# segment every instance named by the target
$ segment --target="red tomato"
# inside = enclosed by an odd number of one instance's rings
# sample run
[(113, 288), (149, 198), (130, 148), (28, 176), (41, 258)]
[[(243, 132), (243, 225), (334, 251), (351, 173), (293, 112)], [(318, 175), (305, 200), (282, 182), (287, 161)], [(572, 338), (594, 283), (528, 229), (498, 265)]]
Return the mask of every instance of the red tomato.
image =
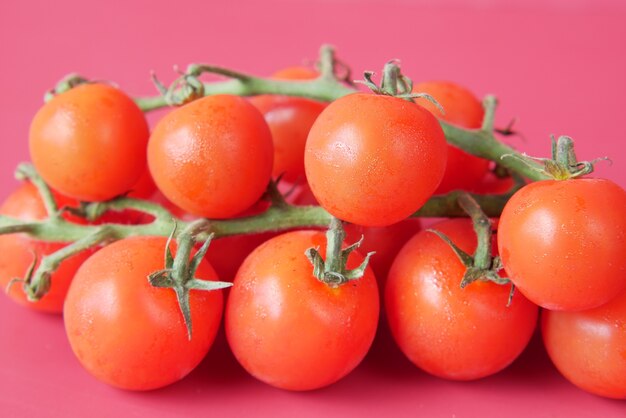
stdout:
[(295, 66), (293, 67), (289, 67), (276, 72), (271, 76), (275, 79), (286, 80), (308, 80), (318, 78), (319, 74), (316, 70), (311, 68), (299, 66)]
[[(293, 231), (268, 240), (250, 254), (238, 272), (228, 299), (225, 322), (227, 339), (236, 358), (247, 371), (258, 379), (275, 387), (292, 390), (310, 390), (328, 385), (344, 377), (359, 364), (367, 352), (375, 335), (379, 311), (379, 302), (375, 278), (369, 267), (362, 278), (333, 289), (314, 277), (312, 266), (304, 254), (307, 248), (316, 247), (325, 255), (326, 240), (324, 232), (310, 231)], [(355, 268), (364, 258), (356, 253), (351, 253), (348, 268)]]
[(475, 186), (472, 191), (473, 192), (479, 194), (503, 194), (509, 192), (514, 185), (514, 181), (512, 177), (504, 177), (500, 178), (493, 173), (489, 171)]
[[(427, 93), (436, 99), (444, 109), (444, 115), (431, 101), (419, 98), (416, 102), (430, 111), (437, 117), (445, 121), (464, 128), (475, 129), (480, 128), (484, 117), (484, 112), (482, 104), (469, 90), (455, 83), (443, 81), (435, 81), (416, 84), (413, 91), (419, 93)], [(440, 194), (446, 193), (456, 189), (471, 190), (479, 183), (488, 170), (489, 161), (472, 155), (452, 145), (448, 145), (448, 158), (445, 173), (441, 182), (435, 193)]]
[(262, 113), (271, 131), (274, 147), (274, 160), (272, 174), (275, 178), (282, 174), (285, 181), (293, 182), (299, 179), (304, 179), (305, 174), (304, 165), (304, 152), (307, 136), (311, 127), (318, 116), (326, 106), (326, 104), (306, 99), (283, 96), (262, 95), (250, 99), (251, 103)]
[[(250, 98), (250, 102), (262, 113), (271, 131), (274, 145), (274, 155), (272, 175), (276, 177), (282, 174), (285, 181), (293, 182), (299, 179), (303, 180), (305, 175), (304, 164), (304, 150), (307, 137), (310, 129), (317, 117), (327, 104), (303, 98), (277, 95), (261, 95)], [(304, 80), (317, 78), (318, 74), (315, 70), (304, 67), (290, 67), (275, 73), (272, 78), (286, 80)]]
[(444, 135), (439, 124), (429, 111), (413, 103), (395, 97), (356, 93), (339, 99), (329, 105), (316, 120), (307, 139), (305, 154), (305, 164), (307, 179), (315, 197), (325, 209), (338, 218), (356, 224), (368, 226), (387, 226), (404, 219), (419, 209), (433, 193), (441, 180), (446, 164), (446, 144)]
[(246, 257), (255, 249), (264, 242), (277, 235), (272, 232), (247, 235), (240, 235), (216, 239), (211, 242), (210, 248), (206, 256), (207, 259), (215, 269), (219, 276), (227, 281), (232, 281)]
[(626, 288), (626, 196), (626, 192), (612, 181), (601, 179), (576, 179), (564, 181), (549, 180), (532, 183), (517, 191), (506, 205), (502, 213), (498, 230), (499, 249), (506, 272), (518, 289), (532, 301), (545, 308), (555, 310), (581, 310), (593, 308), (605, 303)]
[(591, 310), (578, 312), (544, 311), (542, 315), (542, 328), (544, 343), (550, 357), (559, 371), (572, 383), (584, 390), (597, 395), (618, 399), (626, 399), (626, 293), (623, 293), (606, 304)]
[[(195, 368), (205, 356), (212, 344), (218, 329), (222, 314), (223, 300), (221, 292), (191, 291), (189, 296), (193, 327), (192, 340), (188, 339), (187, 332), (174, 290), (152, 287), (147, 279), (147, 275), (164, 268), (164, 255), (166, 239), (161, 237), (135, 237), (118, 241), (105, 247), (85, 262), (76, 275), (66, 299), (64, 313), (66, 332), (73, 351), (83, 366), (93, 375), (101, 381), (120, 388), (134, 390), (147, 390), (162, 387), (180, 380)], [(201, 261), (196, 277), (206, 280), (216, 280), (216, 273), (207, 261)], [(171, 244), (173, 253), (177, 246)]]
[(420, 230), (420, 221), (416, 218), (411, 218), (386, 227), (366, 227), (348, 223), (345, 227), (346, 235), (346, 243), (351, 244), (357, 241), (362, 237), (364, 238), (359, 250), (362, 253), (376, 252), (370, 260), (370, 265), (378, 281), (379, 288), (383, 289), (385, 284), (388, 272), (394, 259), (404, 244)]
[(226, 95), (216, 95), (202, 98), (172, 111), (159, 122), (153, 132), (148, 145), (148, 160), (151, 173), (158, 187), (168, 199), (181, 208), (194, 215), (212, 218), (228, 218), (240, 213), (254, 204), (265, 191), (271, 177), (273, 149), (271, 133), (260, 112), (243, 98)]
[[(417, 366), (435, 376), (456, 380), (473, 380), (493, 374), (508, 366), (524, 350), (532, 335), (536, 325), (538, 308), (519, 293), (514, 295), (511, 305), (507, 307), (510, 287), (488, 282), (476, 281), (461, 289), (460, 284), (466, 268), (447, 244), (432, 232), (422, 231), (413, 237), (401, 250), (392, 266), (388, 277), (385, 294), (386, 312), (393, 337), (406, 356)], [(456, 219), (442, 222), (432, 227), (445, 234), (463, 250), (471, 254), (476, 249), (476, 237), (470, 219)]]
[[(109, 211), (105, 213), (98, 219), (96, 223), (138, 224), (146, 223), (153, 219), (145, 215), (144, 213), (132, 210), (125, 210), (121, 212)], [(138, 181), (127, 194), (127, 197), (146, 200), (152, 197), (156, 192), (156, 186), (147, 167)]]
[[(24, 234), (11, 234), (9, 235), (0, 235), (0, 288), (4, 289), (12, 279), (24, 277), (35, 256), (39, 259), (38, 266), (42, 257), (54, 253), (68, 244), (62, 243), (37, 241)], [(51, 278), (51, 286), (48, 293), (36, 302), (28, 301), (20, 283), (15, 283), (11, 288), (8, 294), (16, 302), (40, 311), (58, 313), (62, 312), (63, 302), (72, 279), (76, 271), (82, 263), (92, 252), (86, 251), (64, 260)], [(7, 198), (0, 208), (0, 214), (24, 220), (42, 220), (48, 216), (43, 202), (35, 186), (30, 183), (24, 183)], [(78, 202), (56, 195), (58, 205), (63, 206), (74, 206)]]
[(149, 135), (147, 122), (142, 112), (132, 99), (116, 88), (103, 84), (83, 84), (57, 96), (43, 106), (34, 117), (30, 130), (30, 154), (36, 168), (45, 181), (62, 194), (84, 201), (104, 201), (125, 193), (134, 186), (144, 171), (146, 164), (146, 147)]

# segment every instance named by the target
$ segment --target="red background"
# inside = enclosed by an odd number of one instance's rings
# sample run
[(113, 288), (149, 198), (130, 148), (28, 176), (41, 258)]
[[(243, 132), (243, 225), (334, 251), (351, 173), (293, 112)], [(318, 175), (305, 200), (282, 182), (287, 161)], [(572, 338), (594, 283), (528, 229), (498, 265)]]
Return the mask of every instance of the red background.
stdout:
[[(464, 84), (478, 94), (495, 93), (501, 102), (497, 120), (502, 127), (514, 116), (525, 139), (511, 138), (506, 141), (531, 154), (547, 156), (550, 134), (568, 134), (576, 140), (579, 157), (610, 156), (614, 164), (600, 163), (597, 173), (626, 186), (626, 160), (623, 127), (623, 105), (626, 94), (626, 3), (618, 1), (567, 0), (498, 2), (486, 0), (475, 1), (343, 0), (239, 2), (213, 3), (198, 0), (174, 2), (156, 1), (12, 1), (0, 2), (0, 196), (5, 197), (15, 185), (12, 174), (17, 163), (28, 159), (27, 136), (31, 117), (41, 103), (42, 94), (66, 73), (76, 71), (94, 79), (112, 80), (132, 94), (153, 94), (148, 72), (153, 69), (166, 81), (173, 79), (172, 64), (208, 62), (265, 75), (277, 69), (315, 59), (320, 43), (333, 43), (342, 59), (352, 66), (355, 76), (367, 69), (379, 70), (391, 57), (401, 59), (405, 73), (415, 80), (448, 79)], [(4, 299), (0, 299), (0, 417), (48, 416), (53, 417), (86, 416), (254, 416), (398, 416), (459, 417), (521, 416), (556, 417), (626, 417), (626, 403), (594, 397), (571, 386), (555, 371), (536, 338), (520, 359), (504, 372), (477, 382), (456, 384), (425, 375), (404, 359), (384, 331), (366, 360), (353, 374), (330, 388), (308, 393), (290, 393), (268, 387), (247, 376), (230, 355), (222, 337), (201, 366), (182, 382), (152, 393), (127, 393), (112, 389), (92, 379), (76, 362), (66, 342), (61, 318), (33, 313)]]

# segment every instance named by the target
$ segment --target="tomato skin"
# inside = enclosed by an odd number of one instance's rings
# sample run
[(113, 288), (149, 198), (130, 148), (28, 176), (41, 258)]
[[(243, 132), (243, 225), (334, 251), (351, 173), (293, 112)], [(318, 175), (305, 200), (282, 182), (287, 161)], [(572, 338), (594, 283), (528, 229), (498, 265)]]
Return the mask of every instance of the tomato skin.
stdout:
[[(438, 101), (444, 109), (445, 113), (441, 112), (433, 103), (426, 99), (417, 99), (416, 102), (430, 111), (437, 117), (442, 120), (464, 128), (477, 129), (481, 127), (484, 115), (484, 110), (481, 103), (472, 92), (455, 83), (444, 81), (422, 82), (414, 86), (413, 92), (429, 94)], [(472, 155), (450, 144), (448, 144), (448, 160), (445, 173), (441, 182), (435, 193), (442, 194), (458, 189), (465, 190), (472, 190), (481, 180), (488, 170), (489, 161)]]
[(508, 276), (525, 296), (542, 307), (553, 310), (579, 310), (590, 309), (605, 303), (626, 288), (626, 196), (626, 192), (613, 182), (602, 179), (575, 179), (563, 181), (546, 180), (529, 184), (514, 194), (503, 210), (498, 230), (499, 251)]
[[(56, 252), (64, 247), (67, 243), (47, 242), (34, 240), (25, 234), (0, 235), (0, 288), (5, 289), (9, 282), (16, 277), (23, 279), (36, 254), (39, 260), (38, 267), (43, 256)], [(48, 293), (42, 297), (39, 301), (33, 302), (28, 301), (21, 287), (21, 283), (14, 283), (7, 295), (18, 303), (38, 311), (53, 313), (62, 313), (63, 303), (74, 274), (85, 259), (89, 257), (92, 251), (85, 251), (63, 261), (51, 278), (51, 286)], [(44, 204), (35, 186), (30, 183), (23, 183), (6, 199), (0, 208), (0, 214), (23, 220), (41, 220), (47, 217), (47, 213)], [(58, 204), (72, 206), (78, 203), (69, 199), (56, 195)], [(75, 217), (67, 217), (74, 221)]]
[[(312, 266), (303, 253), (310, 247), (319, 247), (321, 254), (325, 254), (326, 241), (324, 231), (293, 231), (268, 240), (250, 254), (239, 270), (228, 298), (225, 320), (226, 335), (233, 354), (244, 368), (257, 379), (276, 387), (292, 390), (310, 390), (326, 386), (342, 378), (356, 367), (366, 355), (375, 335), (379, 312), (378, 292), (374, 275), (368, 267), (364, 277), (337, 288), (331, 288), (312, 276)], [(364, 259), (354, 252), (348, 262), (348, 267), (355, 267)]]
[(317, 78), (320, 74), (316, 70), (308, 67), (298, 66), (293, 66), (277, 71), (273, 74), (272, 73), (272, 78), (282, 80), (309, 80)]
[[(110, 385), (129, 390), (149, 390), (165, 386), (181, 379), (194, 369), (205, 356), (212, 344), (218, 329), (222, 313), (223, 299), (220, 291), (190, 291), (190, 306), (193, 324), (192, 340), (188, 340), (187, 331), (173, 289), (153, 288), (146, 279), (149, 274), (164, 268), (163, 256), (167, 239), (161, 237), (134, 237), (118, 241), (105, 247), (85, 262), (78, 272), (68, 294), (64, 309), (65, 328), (72, 349), (80, 362), (93, 376)], [(196, 275), (199, 279), (216, 280), (216, 273), (207, 261), (202, 261)], [(173, 243), (171, 247), (174, 254), (176, 247)]]
[(305, 150), (305, 168), (308, 181), (315, 197), (323, 207), (336, 217), (352, 223), (368, 226), (387, 226), (406, 218), (420, 208), (433, 193), (441, 180), (446, 164), (446, 144), (444, 135), (439, 124), (432, 114), (422, 107), (398, 98), (368, 94), (355, 93), (341, 98), (330, 104), (317, 119), (310, 131)]
[(493, 173), (489, 171), (475, 186), (471, 191), (478, 194), (503, 194), (509, 192), (515, 184), (513, 177), (504, 177), (500, 178)]
[(363, 237), (363, 241), (359, 249), (362, 254), (366, 254), (370, 252), (375, 252), (370, 261), (370, 265), (377, 279), (378, 283), (380, 289), (384, 289), (386, 278), (390, 268), (396, 256), (406, 242), (416, 234), (421, 228), (419, 219), (415, 218), (410, 218), (386, 227), (368, 227), (352, 224), (345, 224), (346, 238), (346, 242), (351, 244), (359, 240)]
[(202, 98), (172, 111), (159, 122), (153, 132), (148, 145), (148, 160), (151, 173), (158, 187), (169, 200), (184, 210), (194, 215), (212, 218), (226, 218), (236, 215), (253, 205), (265, 191), (271, 176), (273, 153), (271, 133), (260, 112), (243, 98), (227, 95), (216, 95)]
[[(473, 380), (493, 374), (508, 366), (524, 350), (532, 335), (537, 322), (538, 308), (520, 294), (515, 294), (509, 307), (507, 303), (510, 287), (488, 282), (477, 281), (461, 289), (460, 284), (466, 269), (446, 243), (430, 231), (421, 231), (405, 245), (396, 258), (390, 270), (385, 291), (385, 302), (387, 318), (395, 341), (406, 356), (418, 367), (435, 376), (455, 380)], [(464, 251), (473, 253), (476, 246), (476, 239), (470, 219), (455, 219), (442, 222), (432, 227), (447, 235)]]
[(626, 292), (623, 293), (606, 304), (590, 310), (575, 312), (552, 311), (544, 310), (542, 314), (542, 332), (545, 346), (550, 357), (557, 368), (570, 382), (588, 392), (601, 396), (618, 399), (626, 399)]
[[(306, 140), (311, 127), (317, 117), (326, 106), (326, 104), (312, 100), (296, 97), (277, 95), (261, 95), (252, 97), (249, 100), (263, 115), (271, 131), (274, 147), (274, 155), (272, 175), (275, 178), (283, 174), (283, 180), (290, 182), (304, 179), (305, 174), (304, 165), (304, 152)], [(315, 70), (305, 67), (289, 67), (274, 73), (271, 78), (283, 80), (307, 80), (317, 78), (319, 74)]]
[(45, 181), (62, 194), (84, 201), (104, 201), (125, 193), (134, 186), (144, 171), (146, 163), (146, 147), (149, 135), (148, 126), (142, 111), (127, 95), (116, 88), (103, 84), (83, 84), (57, 96), (43, 106), (34, 117), (30, 130), (30, 154), (34, 165)]
[(306, 140), (311, 127), (319, 115), (326, 106), (326, 104), (306, 99), (283, 96), (261, 95), (263, 96), (252, 97), (250, 101), (263, 115), (271, 131), (274, 147), (274, 159), (272, 176), (277, 177), (282, 174), (285, 181), (292, 182), (305, 177), (304, 160), (304, 152)]
[(265, 232), (256, 234), (232, 236), (216, 239), (211, 242), (211, 247), (206, 256), (207, 259), (215, 269), (219, 276), (227, 281), (232, 281), (246, 257), (261, 244), (277, 234), (273, 232)]

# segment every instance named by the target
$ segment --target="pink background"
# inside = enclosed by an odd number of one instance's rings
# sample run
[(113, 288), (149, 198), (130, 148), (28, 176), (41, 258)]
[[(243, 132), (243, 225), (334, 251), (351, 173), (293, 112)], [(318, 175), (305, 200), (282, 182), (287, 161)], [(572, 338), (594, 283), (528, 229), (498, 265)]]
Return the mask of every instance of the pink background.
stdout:
[[(320, 43), (332, 43), (357, 75), (366, 69), (379, 70), (387, 59), (401, 58), (405, 73), (415, 80), (450, 79), (466, 85), (478, 94), (496, 93), (502, 102), (497, 119), (502, 126), (515, 116), (526, 140), (511, 137), (506, 141), (532, 154), (547, 156), (550, 134), (568, 134), (577, 141), (579, 157), (610, 156), (614, 164), (599, 164), (598, 174), (626, 186), (626, 157), (624, 151), (623, 105), (626, 94), (626, 3), (622, 1), (565, 0), (500, 2), (485, 0), (408, 1), (231, 1), (213, 4), (199, 0), (171, 2), (115, 0), (105, 1), (0, 1), (0, 195), (4, 198), (15, 185), (12, 174), (17, 163), (28, 159), (27, 136), (31, 117), (40, 105), (42, 93), (68, 72), (77, 71), (91, 78), (113, 80), (132, 94), (154, 94), (148, 75), (152, 68), (167, 81), (172, 79), (171, 65), (206, 61), (262, 74), (315, 57)], [(486, 417), (495, 416), (580, 417), (625, 417), (626, 404), (589, 395), (568, 384), (553, 368), (536, 338), (518, 361), (498, 375), (474, 383), (454, 383), (432, 378), (414, 368), (397, 350), (384, 330), (367, 359), (352, 375), (330, 388), (303, 394), (275, 390), (252, 379), (236, 364), (222, 337), (202, 365), (189, 378), (166, 389), (144, 394), (120, 392), (94, 380), (77, 364), (66, 342), (61, 318), (33, 313), (2, 298), (0, 302), (0, 417), (51, 416), (149, 416), (158, 417), (191, 416), (370, 416)]]

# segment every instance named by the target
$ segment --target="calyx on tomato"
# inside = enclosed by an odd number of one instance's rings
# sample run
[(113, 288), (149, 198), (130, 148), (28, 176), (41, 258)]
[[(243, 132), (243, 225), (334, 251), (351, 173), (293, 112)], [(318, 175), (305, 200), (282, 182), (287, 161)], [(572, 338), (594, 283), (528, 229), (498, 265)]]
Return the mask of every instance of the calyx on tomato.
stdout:
[(412, 102), (416, 99), (422, 98), (427, 100), (434, 104), (443, 115), (445, 111), (439, 102), (429, 94), (425, 93), (412, 93), (413, 83), (411, 79), (402, 74), (400, 68), (395, 60), (391, 60), (385, 64), (382, 76), (380, 86), (375, 83), (372, 78), (375, 72), (370, 71), (364, 71), (364, 80), (356, 80), (355, 82), (365, 85), (375, 94), (395, 97), (407, 100)]
[(574, 141), (569, 136), (560, 136), (557, 140), (551, 135), (552, 153), (551, 158), (544, 158), (530, 157), (525, 155), (511, 154), (502, 155), (502, 158), (514, 158), (519, 160), (548, 179), (561, 180), (566, 180), (575, 178), (590, 174), (594, 171), (594, 164), (603, 160), (608, 160), (608, 157), (603, 157), (590, 161), (578, 161), (575, 154), (574, 147)]
[(337, 287), (350, 281), (362, 278), (368, 265), (370, 257), (376, 252), (369, 252), (362, 263), (357, 267), (353, 269), (347, 269), (346, 267), (349, 255), (361, 245), (363, 237), (358, 241), (344, 249), (342, 247), (346, 234), (343, 228), (342, 221), (333, 217), (326, 235), (327, 241), (326, 262), (322, 257), (317, 248), (309, 248), (305, 253), (314, 268), (313, 274), (317, 279), (331, 287)]
[(48, 102), (55, 96), (70, 90), (75, 87), (82, 84), (89, 83), (90, 81), (82, 76), (76, 73), (70, 73), (64, 77), (56, 84), (54, 88), (46, 92), (44, 96), (44, 102)]
[[(468, 193), (461, 193), (458, 199), (459, 206), (471, 217), (477, 238), (477, 246), (473, 255), (468, 254), (460, 248), (447, 236), (439, 231), (432, 229), (426, 231), (434, 233), (448, 244), (463, 264), (467, 269), (463, 276), (460, 286), (462, 288), (478, 280), (489, 281), (502, 285), (511, 283), (509, 279), (501, 276), (499, 273), (503, 268), (500, 257), (492, 255), (492, 227), (490, 219), (484, 213), (476, 201)], [(514, 288), (512, 285), (509, 297), (509, 305), (513, 296)]]
[(165, 268), (154, 272), (147, 277), (152, 287), (163, 288), (170, 288), (175, 291), (178, 302), (187, 330), (189, 341), (192, 337), (192, 321), (189, 300), (189, 294), (190, 290), (212, 291), (232, 286), (231, 282), (210, 281), (199, 279), (194, 277), (200, 263), (206, 254), (214, 234), (209, 236), (194, 256), (190, 258), (195, 242), (194, 231), (197, 225), (193, 224), (177, 236), (178, 249), (174, 258), (170, 248), (171, 241), (176, 233), (175, 227), (167, 241), (165, 251)]

